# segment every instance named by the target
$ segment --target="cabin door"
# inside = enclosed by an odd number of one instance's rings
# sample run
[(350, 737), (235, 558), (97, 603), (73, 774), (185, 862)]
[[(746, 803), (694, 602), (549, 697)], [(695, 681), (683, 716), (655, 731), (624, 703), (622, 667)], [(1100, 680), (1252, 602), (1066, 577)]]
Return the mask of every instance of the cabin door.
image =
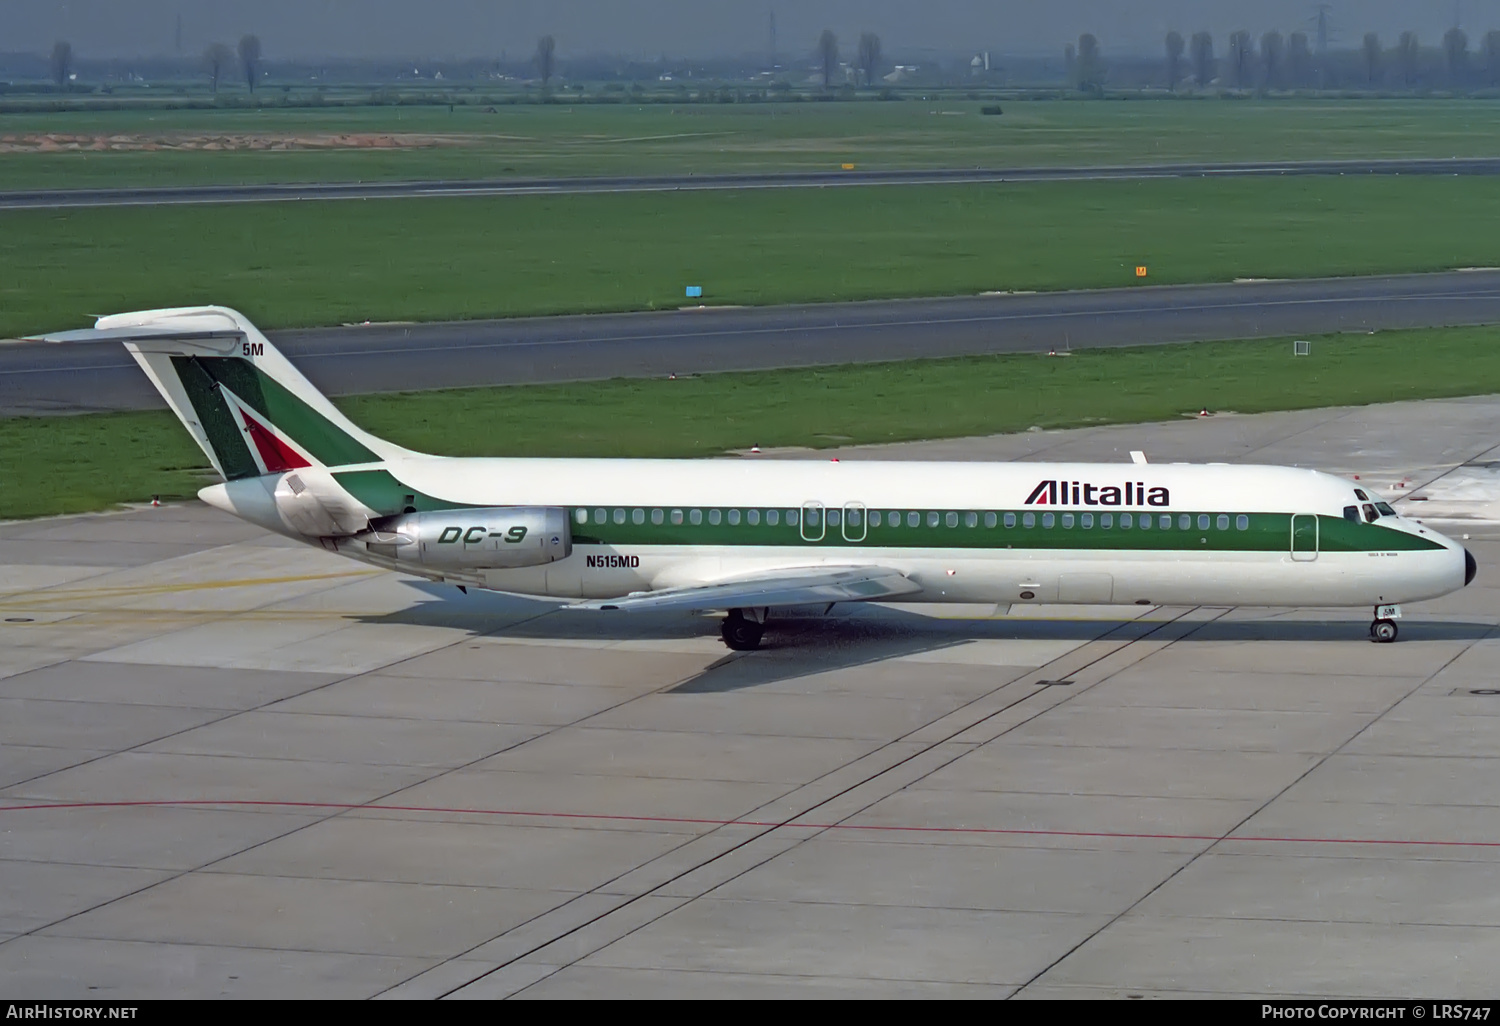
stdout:
[(843, 514), (842, 534), (845, 541), (853, 543), (863, 542), (866, 538), (867, 524), (866, 526), (867, 512), (862, 503), (845, 503)]
[(815, 542), (823, 540), (825, 529), (825, 512), (822, 502), (805, 502), (802, 507), (801, 516), (801, 536), (804, 541)]
[(1315, 514), (1294, 514), (1291, 519), (1291, 556), (1294, 561), (1314, 561), (1318, 558), (1319, 536), (1318, 518)]

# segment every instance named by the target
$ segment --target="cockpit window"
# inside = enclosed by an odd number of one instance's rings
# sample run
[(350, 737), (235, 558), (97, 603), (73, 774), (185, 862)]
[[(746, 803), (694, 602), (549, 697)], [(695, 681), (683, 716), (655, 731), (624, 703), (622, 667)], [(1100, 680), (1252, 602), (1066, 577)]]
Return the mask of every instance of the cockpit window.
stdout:
[(1359, 523), (1359, 511), (1357, 506), (1353, 505), (1343, 507), (1343, 518), (1351, 522)]
[(1366, 522), (1372, 523), (1378, 519), (1379, 515), (1372, 503), (1363, 503), (1362, 508)]
[(1354, 491), (1355, 496), (1362, 502), (1369, 501), (1369, 496), (1361, 489), (1356, 488)]
[(1386, 516), (1397, 516), (1396, 511), (1386, 502), (1377, 501), (1374, 505), (1381, 515)]

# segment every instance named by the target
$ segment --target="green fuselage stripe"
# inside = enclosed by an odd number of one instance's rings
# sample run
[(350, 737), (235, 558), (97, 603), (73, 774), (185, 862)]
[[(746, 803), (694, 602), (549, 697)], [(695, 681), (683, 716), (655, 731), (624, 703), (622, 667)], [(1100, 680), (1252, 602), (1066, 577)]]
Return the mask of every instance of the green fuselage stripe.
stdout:
[[(1209, 529), (1199, 529), (1199, 513), (1130, 512), (1136, 527), (1122, 529), (1120, 513), (1114, 513), (1114, 526), (1106, 529), (1095, 512), (1093, 527), (1083, 528), (1081, 511), (1052, 512), (1052, 527), (1044, 527), (1044, 514), (1031, 510), (991, 511), (902, 510), (900, 526), (889, 526), (882, 514), (880, 527), (825, 524), (820, 528), (785, 523), (787, 510), (778, 510), (780, 524), (766, 524), (764, 510), (758, 511), (761, 523), (750, 525), (741, 509), (739, 524), (730, 525), (722, 510), (720, 524), (709, 524), (705, 509), (703, 523), (692, 525), (684, 508), (682, 524), (671, 523), (673, 509), (662, 508), (662, 524), (652, 524), (653, 509), (643, 509), (645, 523), (633, 523), (634, 508), (626, 509), (626, 524), (614, 523), (614, 507), (606, 510), (606, 523), (595, 523), (594, 508), (588, 508), (589, 523), (578, 523), (578, 507), (569, 508), (574, 544), (612, 546), (812, 546), (857, 548), (1093, 550), (1108, 551), (1286, 552), (1292, 549), (1292, 513), (1247, 513), (1247, 528), (1237, 529), (1237, 514), (1229, 514), (1229, 529), (1218, 529), (1220, 513), (1209, 513)], [(1317, 516), (1317, 538), (1313, 540), (1310, 514), (1300, 514), (1297, 548), (1303, 551), (1352, 552), (1433, 550), (1445, 547), (1431, 540), (1377, 524), (1354, 523), (1339, 517)], [(918, 512), (919, 527), (908, 526), (907, 514)], [(1035, 515), (1035, 527), (1023, 526), (1026, 513)], [(1150, 515), (1151, 529), (1140, 529), (1139, 521)], [(1007, 512), (1015, 517), (1015, 527), (1004, 527)], [(986, 513), (994, 516), (995, 526), (986, 527)], [(1189, 529), (1181, 529), (1181, 516), (1189, 517)], [(950, 513), (957, 515), (957, 526), (948, 526)], [(1162, 528), (1161, 518), (1169, 517), (1170, 527)], [(938, 516), (938, 526), (930, 526), (933, 513)], [(1065, 516), (1071, 518), (1072, 527), (1065, 527)], [(971, 513), (978, 523), (968, 526)]]

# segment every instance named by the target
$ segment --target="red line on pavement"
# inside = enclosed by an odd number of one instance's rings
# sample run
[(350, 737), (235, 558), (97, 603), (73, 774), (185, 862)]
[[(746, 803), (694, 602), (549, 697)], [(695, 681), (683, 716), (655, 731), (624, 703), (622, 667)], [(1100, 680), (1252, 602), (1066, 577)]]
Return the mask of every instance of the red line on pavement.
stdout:
[(38, 803), (0, 807), (0, 813), (27, 811), (160, 807), (238, 807), (397, 812), (523, 818), (532, 818), (717, 827), (742, 826), (757, 828), (797, 828), (821, 830), (1053, 837), (1061, 838), (1151, 840), (1217, 842), (1226, 841), (1249, 842), (1364, 845), (1398, 845), (1473, 847), (1500, 847), (1500, 841), (1472, 841), (1437, 839), (1389, 839), (1279, 836), (1230, 836), (1133, 832), (1083, 831), (967, 826), (934, 826), (805, 822), (794, 819), (790, 821), (704, 818), (569, 812), (296, 801), (185, 799), (180, 800)]

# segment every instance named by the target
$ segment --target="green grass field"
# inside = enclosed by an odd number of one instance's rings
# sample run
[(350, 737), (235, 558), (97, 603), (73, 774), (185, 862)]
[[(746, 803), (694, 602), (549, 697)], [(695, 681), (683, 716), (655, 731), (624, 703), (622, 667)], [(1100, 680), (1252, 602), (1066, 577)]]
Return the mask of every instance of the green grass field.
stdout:
[[(1451, 328), (1315, 338), (1310, 357), (1293, 358), (1289, 341), (1222, 342), (1077, 352), (1071, 357), (999, 356), (648, 380), (444, 391), (353, 397), (339, 402), (355, 421), (375, 433), (412, 448), (447, 455), (701, 457), (755, 445), (820, 447), (987, 434), (1020, 430), (1167, 419), (1199, 410), (1254, 412), (1500, 392), (1500, 328)], [(211, 479), (202, 456), (172, 415), (164, 412), (0, 419), (0, 519), (100, 509), (120, 503), (189, 496)]]
[[(996, 289), (1050, 289), (1416, 271), (1500, 264), (1500, 241), (1484, 227), (1500, 219), (1500, 190), (1492, 179), (1466, 177), (1291, 178), (766, 190), (585, 196), (402, 200), (5, 212), (0, 220), (0, 337), (84, 325), (87, 313), (204, 303), (230, 304), (268, 328), (374, 320), (418, 320), (670, 308), (683, 304), (683, 285), (702, 285), (709, 304), (766, 304), (972, 293)], [(1132, 273), (1142, 263), (1151, 271), (1143, 281)]]
[(1265, 100), (1005, 101), (1003, 117), (980, 115), (981, 102), (912, 98), (898, 102), (566, 105), (469, 106), (341, 108), (23, 113), (0, 115), (0, 139), (46, 133), (98, 136), (141, 136), (170, 141), (182, 135), (396, 133), (452, 137), (463, 144), (399, 151), (314, 151), (0, 152), (0, 189), (322, 181), (836, 169), (845, 161), (863, 168), (1053, 166), (1164, 162), (1500, 155), (1500, 102), (1492, 100)]

